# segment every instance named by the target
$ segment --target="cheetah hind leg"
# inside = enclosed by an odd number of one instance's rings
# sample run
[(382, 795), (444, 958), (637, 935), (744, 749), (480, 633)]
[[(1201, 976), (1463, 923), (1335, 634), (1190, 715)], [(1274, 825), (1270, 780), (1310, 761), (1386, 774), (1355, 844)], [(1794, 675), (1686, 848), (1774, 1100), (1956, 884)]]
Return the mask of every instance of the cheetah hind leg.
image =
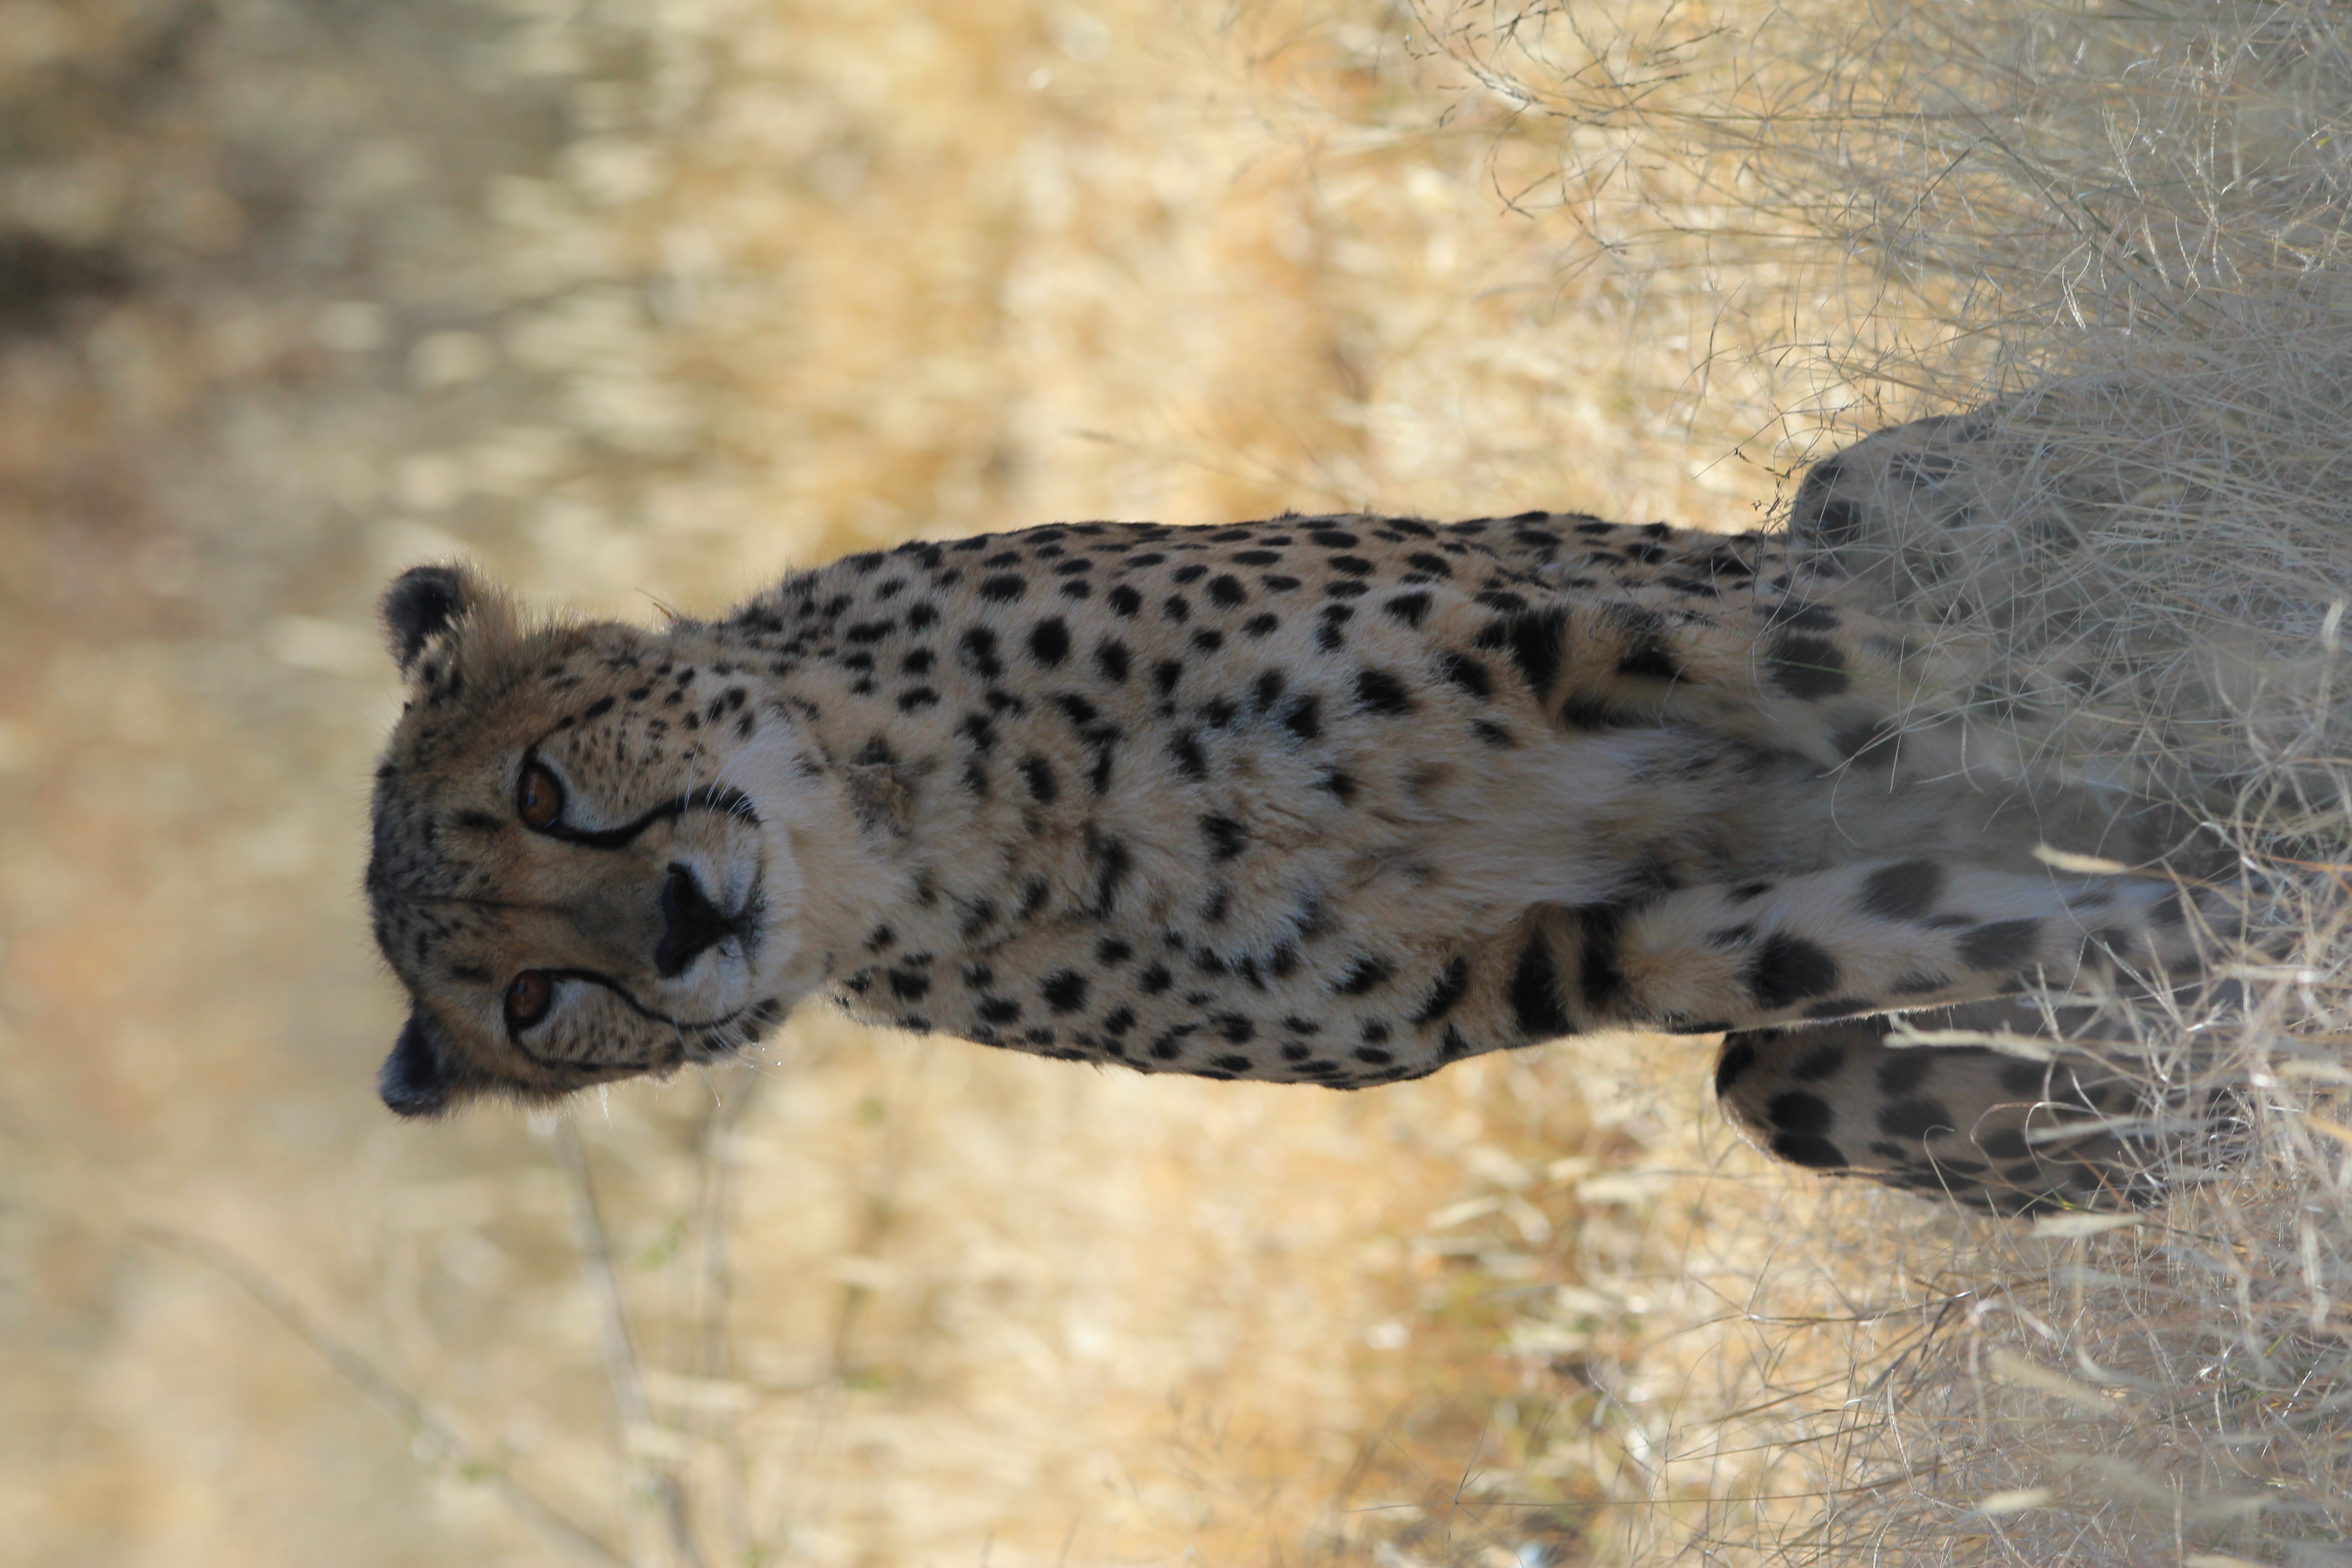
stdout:
[[(1822, 1024), (1735, 1031), (1725, 1036), (1716, 1077), (1717, 1095), (1728, 1119), (1751, 1142), (1781, 1159), (1825, 1173), (1856, 1176), (2000, 1215), (2142, 1207), (2163, 1194), (2158, 1162), (2180, 1138), (2181, 1117), (2163, 1115), (2143, 1085), (2082, 1053), (2063, 1050), (2048, 1063), (1982, 1047), (1890, 1045), (1893, 1019), (1879, 1016)], [(1919, 1030), (2039, 1032), (2042, 1019), (2013, 1000), (2000, 1000), (1910, 1015), (1909, 1024)]]

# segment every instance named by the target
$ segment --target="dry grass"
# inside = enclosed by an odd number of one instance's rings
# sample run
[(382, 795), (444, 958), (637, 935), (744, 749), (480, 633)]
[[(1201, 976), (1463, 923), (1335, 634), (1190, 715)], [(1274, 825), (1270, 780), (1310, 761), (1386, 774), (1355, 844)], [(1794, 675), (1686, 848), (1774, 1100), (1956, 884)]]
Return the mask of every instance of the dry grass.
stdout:
[[(2326, 1563), (2352, 1524), (2345, 1344), (2352, 1158), (2343, 1047), (2344, 597), (2344, 26), (2319, 7), (2084, 16), (2024, 6), (1618, 9), (1604, 35), (1579, 9), (1124, 4), (797, 9), (772, 3), (43, 5), (0, 7), (0, 233), (37, 237), (47, 270), (10, 272), (0, 310), (0, 1534), (37, 1563), (1567, 1563), (1587, 1561)], [(1464, 514), (1545, 503), (1746, 527), (1796, 459), (1889, 415), (1998, 400), (2037, 458), (2011, 495), (2116, 490), (2081, 574), (1996, 555), (1969, 568), (2086, 623), (2112, 681), (2055, 733), (2056, 758), (2189, 801), (2254, 868), (2279, 950), (2133, 1039), (2149, 1071), (2246, 1084), (2243, 1154), (2137, 1225), (2032, 1234), (1771, 1169), (1724, 1135), (1693, 1048), (1582, 1040), (1360, 1096), (1111, 1077), (803, 1019), (759, 1065), (583, 1105), (576, 1127), (481, 1116), (429, 1131), (383, 1125), (365, 1077), (395, 1021), (354, 909), (362, 786), (391, 698), (367, 619), (386, 570), (461, 547), (535, 592), (618, 613), (721, 603), (779, 565), (874, 542), (1096, 514), (1194, 521), (1359, 502)]]

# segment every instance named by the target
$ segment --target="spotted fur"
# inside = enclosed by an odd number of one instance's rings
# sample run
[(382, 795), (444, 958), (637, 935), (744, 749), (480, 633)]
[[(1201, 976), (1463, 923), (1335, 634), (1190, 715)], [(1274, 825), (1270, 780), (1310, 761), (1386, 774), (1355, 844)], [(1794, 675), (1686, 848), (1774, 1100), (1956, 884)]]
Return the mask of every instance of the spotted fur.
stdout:
[(740, 1050), (816, 992), (867, 1022), (1097, 1065), (1350, 1088), (1423, 1077), (1456, 1059), (1596, 1029), (1728, 1033), (1717, 1082), (1734, 1119), (1780, 1155), (2006, 1209), (2116, 1191), (2095, 1155), (2065, 1170), (1963, 1152), (1953, 1139), (2009, 1142), (2005, 1109), (2042, 1103), (2000, 1064), (1885, 1046), (1881, 1015), (2070, 984), (2189, 973), (2221, 910), (2158, 878), (2062, 878), (2030, 858), (2039, 840), (2130, 860), (2159, 848), (2149, 815), (2084, 784), (2043, 780), (1969, 720), (1969, 646), (1914, 637), (1810, 538), (1698, 533), (1534, 511), (1443, 525), (1409, 517), (1292, 516), (1228, 527), (1076, 523), (856, 555), (790, 578), (719, 621), (526, 626), (508, 601), (463, 567), (420, 567), (393, 585), (384, 616), (410, 698), (378, 776), (369, 887), (380, 944), (416, 1005), (381, 1080), (394, 1110), (426, 1114), (487, 1091), (533, 1100)]

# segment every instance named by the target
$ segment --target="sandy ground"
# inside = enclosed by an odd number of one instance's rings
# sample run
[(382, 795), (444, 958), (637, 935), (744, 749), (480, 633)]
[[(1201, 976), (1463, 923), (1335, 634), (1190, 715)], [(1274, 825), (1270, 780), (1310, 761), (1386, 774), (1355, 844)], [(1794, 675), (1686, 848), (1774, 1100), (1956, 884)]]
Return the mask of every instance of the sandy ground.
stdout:
[[(399, 1016), (358, 903), (366, 775), (397, 697), (371, 623), (374, 593), (401, 565), (463, 552), (545, 599), (626, 616), (722, 605), (783, 565), (874, 542), (1095, 515), (1203, 521), (1351, 504), (1460, 515), (1541, 505), (1747, 527), (1789, 463), (1757, 387), (1705, 369), (1719, 300), (1593, 256), (1558, 215), (1507, 206), (1549, 136), (1449, 81), (1407, 11), (1338, 6), (569, 0), (5, 0), (0, 23), (0, 1559), (40, 1564), (530, 1563), (583, 1560), (896, 1564), (1581, 1561), (1662, 1485), (1622, 1415), (1673, 1391), (1612, 1378), (1605, 1349), (1711, 1268), (1738, 1268), (1710, 1226), (1769, 1242), (1795, 1185), (1729, 1143), (1701, 1096), (1704, 1045), (1593, 1041), (1367, 1094), (1136, 1079), (799, 1019), (760, 1061), (578, 1107), (613, 1267), (588, 1280), (557, 1127), (494, 1110), (434, 1127), (392, 1125), (370, 1084)], [(604, 1279), (626, 1307), (629, 1355), (599, 1331)]]

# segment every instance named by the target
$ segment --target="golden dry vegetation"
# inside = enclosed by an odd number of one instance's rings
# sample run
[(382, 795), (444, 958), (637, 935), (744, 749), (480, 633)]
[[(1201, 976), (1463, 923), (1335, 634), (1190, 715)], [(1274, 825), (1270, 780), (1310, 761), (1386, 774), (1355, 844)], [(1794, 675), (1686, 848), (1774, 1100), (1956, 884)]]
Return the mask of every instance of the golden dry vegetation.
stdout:
[[(2339, 1325), (2261, 1250), (2163, 1232), (2030, 1237), (1891, 1194), (1825, 1188), (1737, 1147), (1704, 1099), (1704, 1044), (1580, 1040), (1361, 1095), (1114, 1076), (801, 1017), (754, 1063), (583, 1102), (562, 1122), (484, 1110), (443, 1126), (392, 1126), (369, 1082), (399, 1015), (358, 907), (366, 776), (397, 698), (370, 621), (382, 580), (421, 557), (466, 552), (540, 598), (628, 616), (720, 606), (781, 567), (876, 542), (1097, 515), (1202, 521), (1353, 504), (1461, 516), (1538, 505), (1749, 527), (1832, 419), (2028, 375), (2042, 341), (1967, 333), (2033, 307), (1944, 253), (1996, 191), (1866, 253), (1786, 184), (1794, 163), (1753, 128), (1813, 123), (1823, 55), (1780, 77), (1748, 63), (1764, 6), (1629, 13), (1598, 37), (1490, 9), (1148, 1), (807, 6), (787, 0), (7, 0), (0, 5), (0, 1560), (35, 1563), (1548, 1563), (1638, 1559), (2285, 1563), (2344, 1518)], [(2128, 1379), (2198, 1378), (2141, 1309), (2162, 1286), (2192, 1342), (2212, 1300), (2304, 1313), (2315, 1351), (2268, 1345), (2171, 1405)], [(2296, 1188), (2342, 1198), (2341, 1121), (2320, 1120)], [(2304, 1447), (2237, 1443), (2263, 1405)]]

